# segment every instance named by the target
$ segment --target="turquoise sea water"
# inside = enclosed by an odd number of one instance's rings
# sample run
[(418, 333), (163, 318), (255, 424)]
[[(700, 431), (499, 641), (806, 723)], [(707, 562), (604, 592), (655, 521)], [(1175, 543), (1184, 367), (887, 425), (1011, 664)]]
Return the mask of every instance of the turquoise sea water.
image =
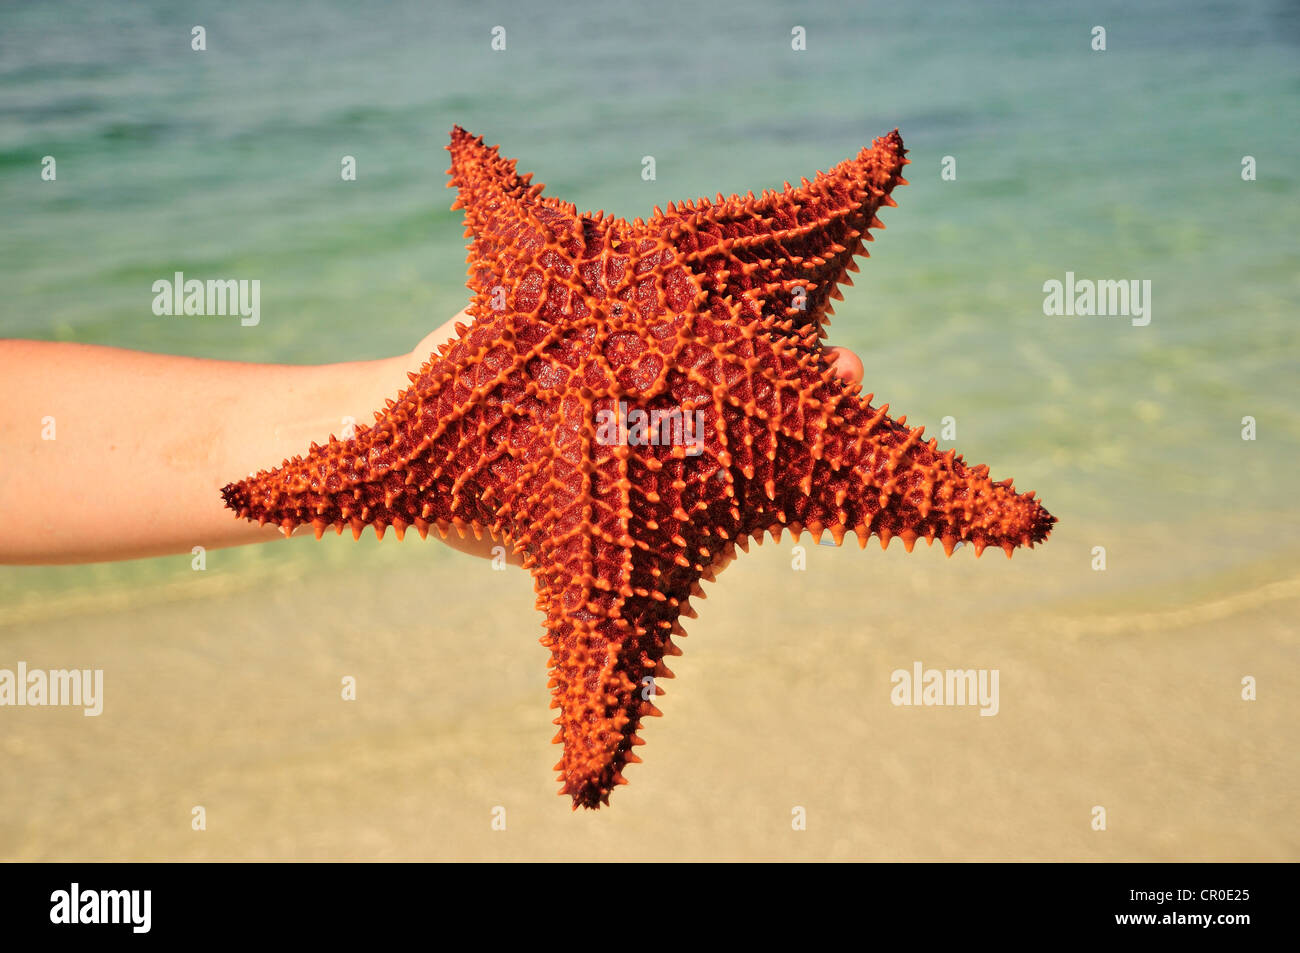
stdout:
[[(936, 435), (943, 417), (955, 417), (959, 450), (1039, 494), (1083, 546), (1090, 528), (1153, 525), (1184, 550), (1179, 566), (1258, 556), (1291, 544), (1297, 524), (1292, 474), (1300, 441), (1296, 322), (1300, 309), (1300, 8), (1289, 2), (809, 4), (734, 3), (566, 3), (562, 12), (520, 3), (272, 4), (31, 4), (0, 7), (0, 206), (4, 213), (0, 334), (255, 361), (322, 362), (402, 353), (464, 304), (464, 237), (445, 184), (447, 131), (456, 123), (499, 143), (555, 195), (631, 218), (674, 199), (776, 186), (828, 167), (898, 126), (915, 163), (833, 324), (831, 340), (863, 355), (869, 391)], [(261, 325), (246, 329), (234, 318), (155, 317), (150, 285), (178, 270), (190, 277), (260, 278)], [(1045, 317), (1042, 284), (1069, 271), (1082, 278), (1151, 280), (1152, 323), (1139, 329), (1124, 318)], [(153, 578), (189, 567), (156, 559), (122, 566), (0, 571), (0, 594)], [(341, 156), (356, 156), (358, 181), (341, 181)], [(207, 51), (190, 50), (192, 25), (207, 28)], [(1258, 441), (1240, 439), (1244, 415), (1257, 418)], [(56, 157), (58, 181), (41, 181), (43, 156)], [(1093, 26), (1107, 28), (1107, 50), (1090, 48)], [(943, 156), (956, 158), (956, 180), (940, 179)], [(793, 27), (806, 28), (807, 50), (791, 49)], [(1257, 181), (1240, 176), (1245, 155), (1256, 159)], [(656, 180), (642, 180), (643, 156), (655, 157)], [(288, 556), (238, 555), (249, 567)], [(496, 25), (505, 27), (506, 50), (491, 50)]]

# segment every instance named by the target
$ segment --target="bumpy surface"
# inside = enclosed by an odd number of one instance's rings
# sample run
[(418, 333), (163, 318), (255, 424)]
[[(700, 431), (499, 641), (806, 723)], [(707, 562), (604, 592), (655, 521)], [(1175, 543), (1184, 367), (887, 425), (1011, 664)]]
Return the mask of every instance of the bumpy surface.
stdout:
[[(940, 540), (949, 555), (959, 541), (1007, 550), (1045, 540), (1055, 521), (1035, 499), (930, 442), (834, 376), (820, 352), (826, 315), (877, 220), (908, 161), (897, 131), (810, 182), (763, 195), (682, 203), (630, 224), (550, 198), (491, 147), (457, 127), (451, 137), (452, 179), (467, 226), (473, 323), (431, 357), (404, 391), (349, 441), (335, 440), (222, 490), (227, 504), (242, 517), (293, 527), (386, 528), (488, 533), (520, 552), (533, 576), (545, 622), (563, 787), (576, 806), (598, 807), (624, 778), (642, 717), (655, 714), (656, 681), (671, 674), (664, 665), (702, 581), (751, 539), (788, 530), (890, 541)], [(635, 421), (637, 409), (669, 412), (650, 435)], [(628, 434), (602, 426), (624, 403)], [(703, 422), (700, 453), (688, 444), (695, 419)]]

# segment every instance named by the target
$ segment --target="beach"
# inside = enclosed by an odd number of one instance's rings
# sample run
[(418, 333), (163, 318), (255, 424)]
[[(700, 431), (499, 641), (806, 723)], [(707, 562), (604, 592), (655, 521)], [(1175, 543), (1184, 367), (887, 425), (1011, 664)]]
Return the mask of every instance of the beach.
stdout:
[[(0, 668), (102, 671), (102, 713), (52, 704), (0, 706), (0, 860), (1299, 860), (1300, 582), (1294, 468), (1298, 453), (1300, 139), (1294, 67), (1300, 22), (1286, 4), (1246, 3), (1228, 21), (1209, 4), (1104, 4), (1086, 15), (1006, 4), (817, 13), (769, 3), (665, 6), (656, 19), (595, 3), (561, 17), (502, 4), (440, 10), (400, 3), (382, 20), (336, 3), (305, 25), (290, 10), (136, 4), (115, 19), (91, 4), (0, 11), (0, 195), (7, 212), (0, 336), (84, 342), (230, 360), (316, 364), (401, 354), (466, 304), (463, 223), (446, 185), (446, 135), (455, 123), (487, 137), (556, 196), (631, 219), (682, 198), (772, 188), (831, 167), (897, 126), (914, 162), (830, 327), (830, 341), (861, 354), (874, 402), (1040, 498), (1059, 522), (1045, 545), (1017, 552), (859, 547), (785, 538), (753, 547), (706, 589), (627, 784), (597, 813), (558, 797), (542, 622), (528, 573), (452, 552), (434, 539), (303, 538), (238, 549), (87, 566), (0, 567)], [(174, 275), (261, 281), (260, 317), (156, 315), (151, 284)], [(996, 714), (972, 704), (894, 704), (896, 672), (998, 672)], [(1145, 313), (1087, 314), (1051, 308), (1049, 284), (1132, 281)], [(12, 498), (0, 462), (0, 510), (59, 503)], [(190, 25), (203, 22), (209, 49), (190, 50)], [(1090, 47), (1093, 25), (1107, 26), (1107, 50)], [(44, 156), (57, 158), (58, 179), (41, 181)], [(507, 28), (507, 49), (491, 49), (495, 25)]]

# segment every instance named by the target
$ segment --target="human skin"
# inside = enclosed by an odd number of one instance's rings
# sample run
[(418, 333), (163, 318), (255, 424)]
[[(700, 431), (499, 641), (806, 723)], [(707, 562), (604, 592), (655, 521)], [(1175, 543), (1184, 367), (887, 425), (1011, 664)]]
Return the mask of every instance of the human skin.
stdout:
[[(237, 519), (221, 499), (220, 488), (235, 479), (275, 465), (344, 430), (346, 417), (363, 424), (373, 421), (373, 411), (408, 385), (407, 372), (418, 370), (438, 344), (454, 336), (454, 323), (472, 321), (463, 311), (424, 338), (410, 353), (377, 360), (319, 365), (259, 364), (164, 355), (75, 343), (0, 340), (0, 564), (79, 563), (158, 556), (283, 539), (281, 529)], [(862, 381), (862, 361), (844, 348), (826, 348), (825, 359), (846, 381)], [(451, 532), (444, 542), (460, 550), (486, 558), (495, 542)]]

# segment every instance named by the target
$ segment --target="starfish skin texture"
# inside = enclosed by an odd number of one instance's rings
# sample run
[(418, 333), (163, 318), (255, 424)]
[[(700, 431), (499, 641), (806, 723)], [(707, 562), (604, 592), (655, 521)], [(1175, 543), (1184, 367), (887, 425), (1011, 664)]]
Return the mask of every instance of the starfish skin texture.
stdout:
[[(682, 203), (630, 223), (547, 197), (494, 148), (458, 127), (451, 133), (451, 182), (466, 217), (472, 323), (439, 348), (368, 427), (222, 489), (226, 503), (242, 518), (293, 528), (376, 529), (485, 533), (511, 547), (532, 573), (544, 624), (561, 759), (555, 770), (574, 807), (599, 808), (635, 761), (642, 718), (661, 714), (654, 704), (684, 617), (696, 618), (690, 599), (753, 537), (829, 533), (837, 545), (851, 532), (861, 543), (939, 539), (949, 556), (960, 542), (1007, 551), (1046, 540), (1055, 520), (1035, 499), (928, 440), (834, 374), (820, 347), (831, 305), (863, 250), (908, 161), (897, 130), (825, 173), (783, 190)], [(698, 453), (679, 428), (677, 441), (634, 439), (631, 409), (658, 410), (702, 421)], [(628, 439), (602, 439), (601, 411), (616, 413), (627, 407)]]

